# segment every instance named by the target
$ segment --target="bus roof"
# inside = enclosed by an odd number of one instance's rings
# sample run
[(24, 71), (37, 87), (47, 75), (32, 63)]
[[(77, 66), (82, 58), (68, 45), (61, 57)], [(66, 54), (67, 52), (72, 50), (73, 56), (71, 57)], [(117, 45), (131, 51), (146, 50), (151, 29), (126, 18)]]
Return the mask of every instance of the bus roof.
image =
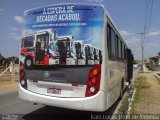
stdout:
[(49, 33), (53, 32), (54, 33), (56, 31), (50, 28), (49, 29), (45, 29), (36, 31), (31, 31), (27, 33), (26, 34), (21, 36), (23, 39), (25, 37), (34, 35), (40, 33), (44, 33), (49, 32)]
[(83, 43), (84, 44), (83, 40), (75, 40), (76, 43), (81, 43), (82, 44)]
[(71, 40), (75, 38), (71, 35), (67, 35), (65, 36), (58, 36), (59, 39), (65, 38), (69, 38)]

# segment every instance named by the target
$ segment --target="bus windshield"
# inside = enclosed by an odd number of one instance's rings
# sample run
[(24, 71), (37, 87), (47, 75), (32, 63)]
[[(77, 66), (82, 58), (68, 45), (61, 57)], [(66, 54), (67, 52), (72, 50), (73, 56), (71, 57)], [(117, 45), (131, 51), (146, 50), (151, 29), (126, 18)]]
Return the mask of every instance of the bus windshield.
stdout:
[(71, 51), (74, 55), (76, 53), (75, 46), (74, 42), (71, 42)]
[(40, 47), (44, 49), (48, 47), (49, 38), (49, 34), (45, 33), (47, 34), (43, 34), (37, 35), (37, 39), (36, 43), (38, 42), (42, 43), (40, 44), (41, 46)]
[(29, 36), (29, 37), (22, 38), (22, 47), (33, 47), (34, 41), (34, 37), (33, 36)]
[(58, 48), (56, 43), (52, 42), (51, 44), (50, 42), (50, 49), (53, 51), (58, 52)]

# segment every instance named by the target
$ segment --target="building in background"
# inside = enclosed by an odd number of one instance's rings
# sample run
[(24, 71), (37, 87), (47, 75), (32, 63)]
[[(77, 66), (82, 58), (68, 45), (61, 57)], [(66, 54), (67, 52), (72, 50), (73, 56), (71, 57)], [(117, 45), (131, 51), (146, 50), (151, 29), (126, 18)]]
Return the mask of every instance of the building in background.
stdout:
[(149, 57), (148, 64), (149, 69), (154, 70), (160, 70), (160, 52), (156, 54), (158, 55), (150, 58)]

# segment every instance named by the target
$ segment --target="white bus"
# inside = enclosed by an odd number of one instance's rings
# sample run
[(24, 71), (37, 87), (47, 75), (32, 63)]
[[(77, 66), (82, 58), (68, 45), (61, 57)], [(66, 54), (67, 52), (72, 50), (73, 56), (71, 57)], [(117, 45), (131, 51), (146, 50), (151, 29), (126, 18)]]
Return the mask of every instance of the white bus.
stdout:
[(94, 52), (93, 54), (94, 50), (94, 47), (90, 44), (85, 44), (85, 48), (86, 60), (88, 65), (94, 65)]
[(57, 32), (51, 29), (43, 29), (45, 30), (40, 30), (26, 35), (22, 37), (21, 52), (20, 59), (21, 57), (21, 62), (28, 68), (32, 67), (34, 65), (54, 65), (59, 64), (59, 54), (57, 50), (56, 41), (56, 36)]
[(86, 65), (86, 58), (85, 47), (85, 43), (84, 45), (83, 41), (79, 40), (76, 40), (75, 42), (75, 46), (77, 58), (78, 63), (77, 61), (78, 65)]
[(58, 49), (60, 56), (60, 64), (65, 65), (63, 64), (70, 65), (75, 65), (77, 64), (77, 60), (75, 48), (75, 44), (73, 40), (73, 36), (62, 36), (58, 37), (57, 43)]
[[(93, 50), (89, 51), (95, 46), (99, 51), (99, 64), (94, 65), (94, 61), (88, 61), (88, 64), (84, 65), (78, 65), (75, 63), (71, 65), (42, 66), (35, 68), (29, 70), (25, 68), (24, 64), (20, 61), (20, 71), (19, 94), (19, 98), (28, 101), (41, 104), (60, 107), (64, 108), (80, 110), (89, 111), (105, 111), (113, 105), (117, 99), (122, 97), (125, 89), (130, 81), (132, 77), (133, 67), (133, 56), (131, 50), (130, 50), (120, 34), (115, 24), (108, 13), (106, 9), (101, 5), (71, 4), (57, 4), (33, 9), (25, 11), (25, 16), (27, 20), (25, 29), (30, 30), (44, 29), (47, 27), (51, 27), (58, 32), (59, 36), (73, 35), (75, 40), (82, 40), (85, 44), (85, 49), (86, 59), (94, 60)], [(65, 54), (71, 50), (69, 48), (58, 52), (65, 52), (65, 53), (60, 53), (60, 57), (65, 55), (64, 59), (60, 58), (60, 64), (65, 63), (65, 59), (67, 55)], [(58, 39), (58, 43), (59, 42), (68, 40), (68, 37), (62, 37)], [(91, 56), (87, 56), (88, 53)], [(56, 45), (59, 46), (59, 43)], [(73, 45), (69, 45), (70, 47)]]
[(100, 58), (99, 54), (100, 50), (98, 48), (94, 47), (93, 51), (94, 59), (94, 64), (100, 64)]

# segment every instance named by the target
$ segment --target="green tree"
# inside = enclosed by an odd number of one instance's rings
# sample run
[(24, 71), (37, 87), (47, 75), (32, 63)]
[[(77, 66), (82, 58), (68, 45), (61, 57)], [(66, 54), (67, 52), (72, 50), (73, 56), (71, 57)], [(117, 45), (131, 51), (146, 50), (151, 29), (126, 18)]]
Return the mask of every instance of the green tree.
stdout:
[(3, 65), (5, 61), (5, 59), (0, 52), (0, 65)]

